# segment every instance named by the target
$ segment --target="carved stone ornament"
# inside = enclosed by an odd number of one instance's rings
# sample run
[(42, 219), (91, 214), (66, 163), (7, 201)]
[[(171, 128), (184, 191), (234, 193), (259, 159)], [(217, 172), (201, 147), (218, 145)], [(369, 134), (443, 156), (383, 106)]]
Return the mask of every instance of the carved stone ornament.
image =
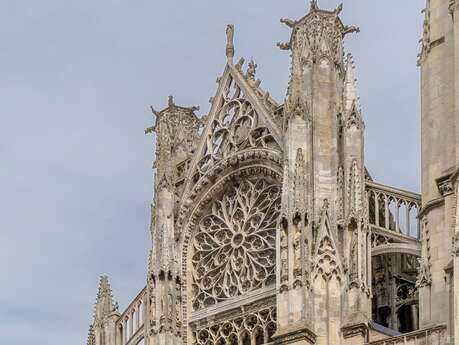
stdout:
[(314, 257), (313, 281), (320, 276), (325, 281), (329, 281), (334, 277), (341, 281), (342, 278), (340, 262), (338, 260), (337, 252), (330, 230), (330, 226), (328, 216), (328, 209), (329, 205), (327, 199), (325, 199), (323, 204), (321, 217), (322, 217), (321, 223), (319, 226), (319, 233), (317, 241), (317, 248)]
[(350, 171), (349, 180), (348, 196), (349, 208), (349, 218), (359, 218), (362, 214), (363, 204), (362, 199), (362, 183), (359, 165), (356, 160), (353, 160)]
[(438, 188), (442, 196), (446, 196), (452, 194), (454, 191), (453, 183), (449, 178), (447, 179), (442, 179), (437, 181)]
[(334, 62), (338, 65), (342, 65), (343, 59), (343, 37), (347, 34), (353, 32), (359, 32), (359, 28), (352, 26), (344, 26), (338, 17), (339, 11), (333, 13), (324, 11), (315, 11), (313, 10), (305, 19), (295, 23), (292, 39), (292, 50), (302, 55), (302, 60), (306, 61), (309, 59), (318, 60), (326, 56), (330, 61)]
[(197, 310), (274, 283), (275, 279), (276, 245), (276, 226), (280, 211), (281, 190), (279, 186), (260, 179), (255, 181), (245, 180), (235, 185), (212, 204), (208, 213), (199, 222), (197, 232), (193, 242), (194, 254), (192, 258), (193, 268), (193, 309)]
[(345, 119), (346, 128), (349, 129), (352, 127), (354, 127), (359, 130), (363, 128), (364, 126), (360, 113), (360, 109), (358, 109), (355, 100), (352, 106), (352, 110), (348, 117)]
[(250, 80), (254, 81), (255, 79), (256, 74), (256, 70), (258, 66), (253, 60), (251, 60), (248, 65), (248, 68), (246, 73), (246, 77), (249, 81)]
[(96, 345), (96, 339), (93, 325), (90, 325), (88, 333), (87, 344), (88, 345)]
[(226, 51), (226, 55), (228, 59), (232, 59), (234, 56), (234, 25), (232, 24), (228, 24), (226, 30), (227, 40)]
[(337, 215), (338, 221), (342, 221), (344, 219), (345, 215), (345, 209), (344, 205), (345, 199), (345, 192), (344, 173), (344, 169), (341, 165), (338, 169), (337, 176), (337, 187), (338, 191), (337, 206), (337, 211), (338, 209)]
[(242, 98), (235, 98), (233, 99), (228, 99), (217, 115), (212, 124), (212, 132), (209, 136), (206, 149), (202, 157), (198, 163), (198, 169), (200, 176), (205, 175), (209, 168), (219, 161), (239, 151), (251, 148), (266, 148), (275, 146), (277, 150), (280, 150), (269, 130), (260, 123), (258, 115), (251, 103)]
[(459, 9), (459, 1), (457, 0), (450, 0), (449, 5), (449, 10), (451, 14), (454, 14), (455, 11)]
[(199, 345), (222, 344), (236, 345), (241, 344), (255, 344), (250, 339), (256, 339), (256, 344), (264, 344), (270, 342), (276, 330), (276, 311), (274, 307), (268, 307), (259, 311), (249, 311), (233, 319), (229, 319), (219, 322), (214, 325), (198, 328), (194, 333), (195, 340), (194, 344)]
[(430, 272), (430, 268), (428, 262), (423, 258), (418, 258), (419, 267), (418, 268), (418, 273), (416, 283), (416, 288), (422, 288), (428, 286), (432, 283), (432, 277)]
[(453, 251), (453, 256), (455, 257), (459, 257), (459, 232), (456, 232), (453, 238), (453, 243), (452, 247)]

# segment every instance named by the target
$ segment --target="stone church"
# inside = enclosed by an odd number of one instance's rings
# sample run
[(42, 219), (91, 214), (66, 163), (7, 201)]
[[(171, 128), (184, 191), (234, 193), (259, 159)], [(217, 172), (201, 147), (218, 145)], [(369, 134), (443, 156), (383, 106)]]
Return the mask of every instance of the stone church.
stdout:
[(256, 345), (267, 344), (328, 345), (429, 345), (459, 344), (459, 0), (427, 0), (419, 64), (421, 76), (422, 113), (422, 195), (399, 189), (373, 180), (364, 160), (364, 120), (357, 93), (352, 56), (343, 51), (344, 37), (360, 30), (341, 21), (342, 5), (331, 11), (320, 8), (316, 0), (311, 0), (308, 14), (298, 20), (281, 19), (292, 30), (290, 39), (277, 45), (291, 55), (290, 79), (284, 103), (278, 103), (260, 85), (255, 62), (235, 58), (234, 26), (228, 25), (226, 32), (226, 63), (223, 74), (217, 78), (217, 88), (207, 116), (196, 116), (198, 107), (178, 106), (170, 96), (167, 107), (161, 111), (153, 110), (156, 123), (145, 131), (156, 135), (154, 198), (151, 210), (151, 248), (146, 285), (123, 311), (114, 301), (107, 276), (101, 277), (94, 319), (89, 331), (87, 345)]

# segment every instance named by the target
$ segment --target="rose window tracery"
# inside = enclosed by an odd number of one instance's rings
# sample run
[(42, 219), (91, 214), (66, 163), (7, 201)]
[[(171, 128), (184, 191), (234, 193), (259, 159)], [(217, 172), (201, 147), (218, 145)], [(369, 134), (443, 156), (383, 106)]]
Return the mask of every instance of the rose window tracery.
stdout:
[(276, 252), (275, 248), (276, 238), (276, 225), (279, 217), (281, 192), (280, 185), (261, 179), (259, 180), (246, 180), (236, 183), (217, 200), (213, 202), (208, 213), (199, 221), (197, 233), (193, 241), (194, 253), (192, 257), (193, 271), (193, 288), (194, 292), (193, 309), (197, 310), (274, 283), (275, 277)]

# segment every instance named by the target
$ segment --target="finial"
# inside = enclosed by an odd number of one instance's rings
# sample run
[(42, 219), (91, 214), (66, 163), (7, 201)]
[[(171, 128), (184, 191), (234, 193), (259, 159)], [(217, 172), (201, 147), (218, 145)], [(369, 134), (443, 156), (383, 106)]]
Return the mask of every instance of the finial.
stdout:
[(263, 99), (264, 104), (268, 104), (270, 96), (270, 94), (267, 90), (267, 92), (265, 92)]
[(238, 71), (242, 71), (242, 68), (244, 64), (245, 60), (243, 57), (241, 57), (237, 64), (235, 66)]
[(248, 67), (246, 74), (247, 79), (251, 80), (255, 80), (256, 70), (256, 69), (258, 66), (254, 61), (253, 59), (249, 62)]
[(174, 103), (174, 99), (172, 95), (168, 97), (168, 105), (169, 107), (175, 105)]
[(314, 11), (318, 10), (318, 4), (317, 0), (311, 0), (310, 3), (310, 11)]
[(234, 56), (234, 25), (232, 24), (228, 24), (226, 30), (227, 39), (226, 52), (227, 59), (232, 62), (232, 60)]
[(339, 16), (339, 15), (342, 11), (343, 7), (343, 3), (340, 3), (337, 7), (334, 12), (335, 12), (335, 16)]
[(323, 204), (323, 210), (328, 210), (329, 206), (329, 202), (328, 199), (324, 199)]

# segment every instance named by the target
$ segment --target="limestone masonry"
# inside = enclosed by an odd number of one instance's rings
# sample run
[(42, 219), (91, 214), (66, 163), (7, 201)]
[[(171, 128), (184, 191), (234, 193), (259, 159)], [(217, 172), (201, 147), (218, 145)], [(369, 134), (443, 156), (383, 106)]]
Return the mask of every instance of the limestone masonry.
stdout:
[(309, 13), (299, 20), (281, 19), (291, 30), (290, 40), (277, 45), (291, 55), (290, 79), (285, 102), (279, 105), (260, 85), (254, 61), (234, 60), (234, 26), (227, 25), (226, 64), (207, 116), (199, 117), (194, 113), (200, 108), (178, 106), (170, 96), (167, 108), (160, 111), (152, 110), (156, 118), (154, 126), (145, 131), (156, 135), (154, 194), (151, 216), (151, 247), (146, 285), (123, 312), (114, 301), (107, 276), (101, 277), (94, 319), (89, 331), (87, 345), (258, 345), (262, 344), (333, 345), (385, 344), (434, 345), (459, 344), (459, 0), (427, 0), (421, 50), (418, 60), (421, 74), (422, 115), (422, 196), (373, 181), (365, 167), (364, 150), (364, 123), (357, 93), (352, 55), (344, 53), (343, 40), (360, 29), (343, 24), (340, 18), (341, 6), (332, 11), (319, 8), (316, 0), (311, 0)]

